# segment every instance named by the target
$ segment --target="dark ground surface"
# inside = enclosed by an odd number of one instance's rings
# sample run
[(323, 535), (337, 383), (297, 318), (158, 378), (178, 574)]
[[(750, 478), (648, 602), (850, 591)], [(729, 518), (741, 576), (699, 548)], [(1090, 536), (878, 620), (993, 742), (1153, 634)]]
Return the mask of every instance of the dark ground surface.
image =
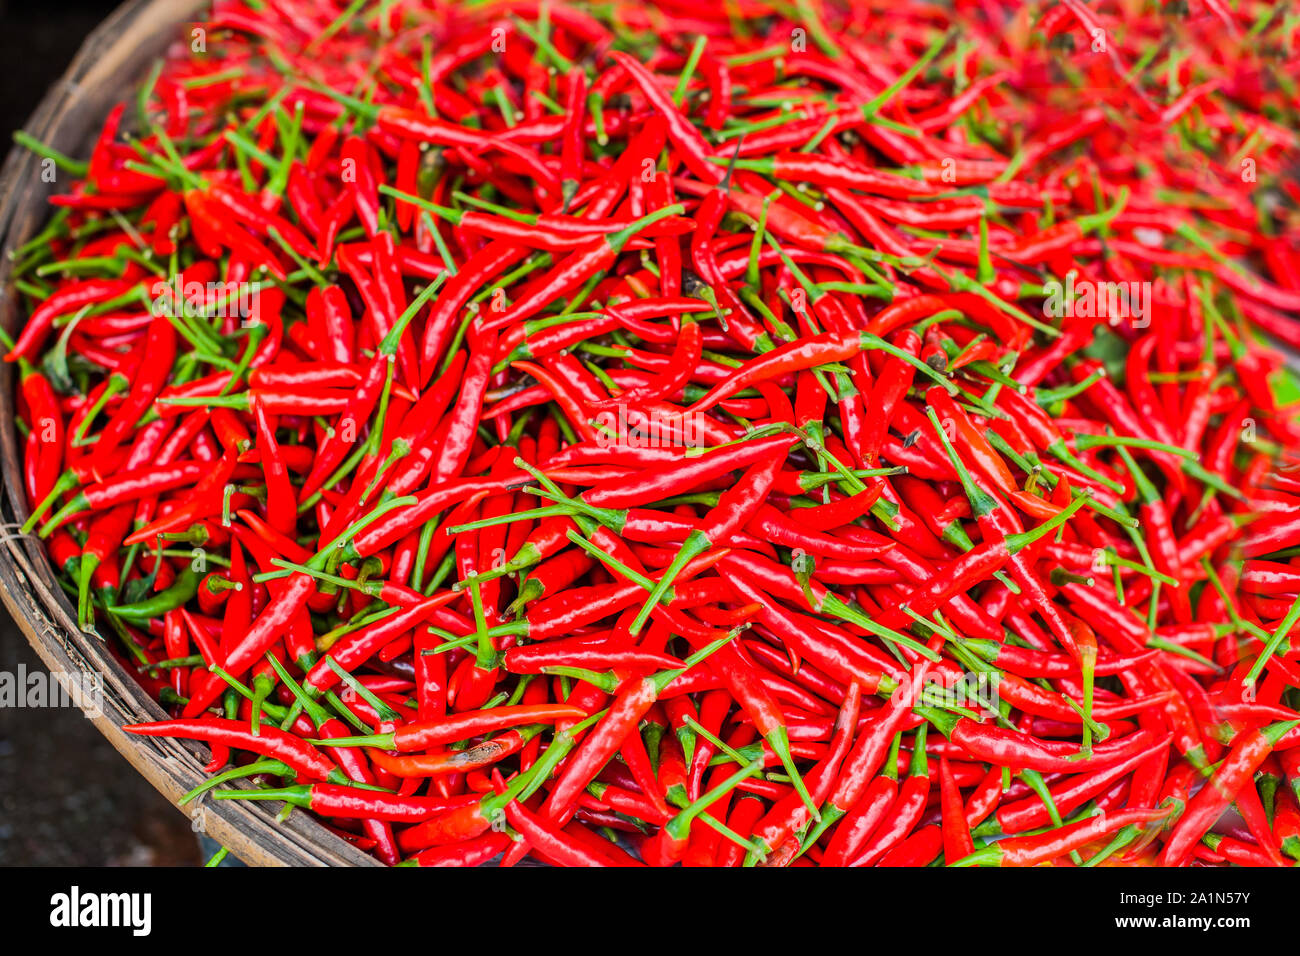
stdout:
[[(77, 709), (0, 708), (0, 865), (193, 865), (199, 862), (198, 848), (188, 821), (124, 760)], [(117, 5), (101, 0), (56, 0), (49, 4), (0, 0), (0, 155), (7, 149), (11, 132), (22, 125), (48, 87), (60, 75), (86, 35)], [(29, 673), (43, 667), (7, 614), (0, 607), (0, 671), (15, 673), (21, 663)]]

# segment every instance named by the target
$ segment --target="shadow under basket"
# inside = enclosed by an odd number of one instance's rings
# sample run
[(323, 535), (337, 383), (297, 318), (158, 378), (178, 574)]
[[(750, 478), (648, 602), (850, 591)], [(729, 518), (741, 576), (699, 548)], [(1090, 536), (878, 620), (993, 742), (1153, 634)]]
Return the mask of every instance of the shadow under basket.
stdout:
[[(134, 736), (120, 730), (124, 724), (165, 719), (168, 715), (143, 690), (99, 638), (78, 630), (75, 610), (60, 587), (41, 541), (13, 533), (28, 514), (21, 469), (21, 446), (15, 424), (15, 364), (0, 362), (0, 460), (5, 484), (0, 509), (6, 532), (0, 539), (0, 598), (46, 666), (82, 686), (102, 683), (102, 693), (82, 707), (111, 744), (172, 803), (205, 779), (206, 748), (193, 742)], [(89, 36), (66, 73), (48, 92), (24, 128), (33, 136), (67, 155), (85, 157), (111, 106), (130, 98), (152, 64), (172, 44), (189, 40), (184, 25), (203, 15), (201, 0), (133, 0), (124, 4)], [(298, 810), (281, 824), (274, 819), (280, 804), (237, 800), (213, 801), (206, 797), (179, 810), (192, 818), (196, 829), (229, 849), (232, 855), (251, 865), (379, 865), (376, 861)], [(24, 319), (13, 284), (13, 252), (38, 233), (49, 215), (48, 197), (61, 186), (45, 180), (40, 159), (24, 149), (12, 148), (0, 174), (0, 323), (12, 335)]]

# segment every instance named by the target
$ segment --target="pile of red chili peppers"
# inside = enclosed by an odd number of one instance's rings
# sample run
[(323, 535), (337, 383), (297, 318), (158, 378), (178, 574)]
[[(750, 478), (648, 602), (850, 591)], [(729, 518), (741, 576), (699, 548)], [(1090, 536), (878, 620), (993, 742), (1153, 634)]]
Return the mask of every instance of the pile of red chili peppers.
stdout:
[(84, 628), (99, 635), (174, 718), (128, 730), (207, 742), (212, 780), (186, 798), (282, 800), (388, 864), (737, 865), (1294, 865), (1300, 852), (1300, 513), (1299, 436), (1275, 340), (1300, 346), (1296, 11), (1254, 0), (903, 3), (749, 0), (602, 3), (222, 1), (105, 123), (85, 162), (20, 139), (62, 172), (53, 217), (14, 265), (31, 314), (6, 356), (18, 369), (30, 532), (43, 538)]

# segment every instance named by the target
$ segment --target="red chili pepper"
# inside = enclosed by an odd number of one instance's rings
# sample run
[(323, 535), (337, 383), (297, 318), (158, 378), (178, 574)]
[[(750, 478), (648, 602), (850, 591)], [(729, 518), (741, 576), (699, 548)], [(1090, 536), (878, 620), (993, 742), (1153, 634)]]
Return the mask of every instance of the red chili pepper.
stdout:
[(963, 805), (961, 794), (947, 758), (943, 756), (940, 760), (940, 790), (942, 813), (942, 843), (945, 862), (951, 864), (971, 854), (974, 850), (966, 808)]
[(282, 761), (297, 772), (316, 780), (339, 784), (348, 783), (348, 777), (335, 763), (315, 748), (298, 737), (276, 728), (263, 726), (257, 735), (238, 721), (211, 718), (202, 720), (172, 720), (141, 724), (124, 725), (122, 729), (128, 732), (148, 736), (168, 736), (209, 741), (275, 758)]
[(500, 314), (484, 322), (482, 327), (484, 332), (497, 330), (527, 319), (558, 298), (572, 293), (595, 274), (606, 271), (631, 238), (642, 229), (669, 216), (680, 214), (685, 207), (674, 205), (654, 212), (617, 231), (588, 241), (539, 279), (532, 282), (512, 305)]
[(1269, 754), (1278, 740), (1299, 722), (1287, 722), (1253, 730), (1239, 737), (1209, 782), (1193, 797), (1176, 823), (1162, 850), (1160, 858), (1162, 865), (1181, 865), (1185, 863), (1193, 847), (1215, 822), (1244, 786), (1251, 782), (1255, 771)]
[(90, 279), (73, 283), (49, 297), (32, 313), (15, 343), (6, 355), (6, 361), (14, 362), (19, 358), (31, 358), (35, 350), (39, 348), (54, 326), (55, 320), (62, 316), (71, 315), (86, 307), (121, 297), (136, 285), (133, 280), (112, 280)]
[(539, 704), (510, 706), (447, 716), (403, 725), (394, 731), (373, 736), (337, 739), (327, 742), (333, 746), (366, 746), (403, 752), (411, 752), (426, 749), (437, 744), (449, 743), (512, 727), (536, 723), (553, 723), (565, 720), (581, 719), (587, 715), (577, 707), (561, 704)]
[(1053, 860), (1098, 838), (1131, 825), (1151, 822), (1167, 815), (1167, 811), (1148, 809), (1134, 809), (1089, 818), (1067, 826), (1034, 836), (1006, 838), (991, 846), (980, 849), (955, 865), (1033, 866)]

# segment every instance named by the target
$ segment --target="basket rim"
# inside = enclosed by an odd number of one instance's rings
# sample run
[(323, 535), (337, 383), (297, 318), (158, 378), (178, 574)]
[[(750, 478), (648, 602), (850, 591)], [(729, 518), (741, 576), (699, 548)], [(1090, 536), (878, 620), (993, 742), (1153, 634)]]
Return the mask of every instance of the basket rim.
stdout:
[[(235, 856), (252, 865), (337, 865), (376, 866), (380, 864), (303, 812), (277, 823), (273, 804), (251, 801), (201, 799), (186, 809), (177, 804), (184, 793), (205, 780), (203, 747), (195, 742), (127, 735), (122, 724), (163, 719), (168, 716), (100, 640), (77, 629), (75, 610), (59, 586), (45, 549), (38, 541), (13, 535), (11, 523), (0, 537), (0, 599), (48, 670), (57, 675), (95, 674), (102, 680), (103, 698), (98, 716), (93, 712), (95, 701), (78, 701), (88, 717), (118, 751), (199, 830), (226, 846)], [(22, 128), (42, 141), (71, 152), (80, 149), (127, 85), (136, 79), (140, 65), (153, 60), (178, 38), (178, 27), (207, 6), (207, 0), (126, 0), (87, 36), (66, 71), (47, 92)], [(37, 156), (13, 145), (0, 169), (0, 324), (12, 333), (20, 325), (18, 302), (13, 286), (13, 250), (33, 236), (48, 217), (46, 198), (55, 190), (39, 176)], [(15, 417), (15, 365), (0, 361), (0, 469), (5, 487), (0, 502), (0, 520), (19, 523), (28, 515)]]

